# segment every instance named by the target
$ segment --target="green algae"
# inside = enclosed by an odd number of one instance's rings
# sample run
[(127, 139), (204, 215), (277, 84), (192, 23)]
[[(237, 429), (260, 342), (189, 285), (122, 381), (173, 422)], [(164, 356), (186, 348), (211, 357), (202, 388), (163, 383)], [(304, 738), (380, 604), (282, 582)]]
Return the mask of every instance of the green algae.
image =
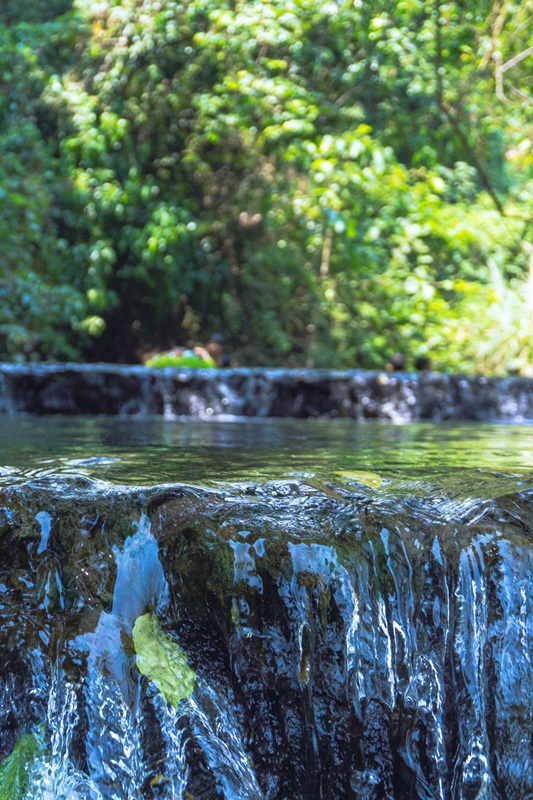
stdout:
[(174, 640), (163, 631), (155, 614), (147, 613), (137, 618), (133, 627), (132, 635), (136, 657), (136, 663), (139, 671), (150, 679), (157, 687), (167, 702), (177, 707), (180, 701), (191, 697), (195, 687), (196, 673), (188, 666), (186, 654)]

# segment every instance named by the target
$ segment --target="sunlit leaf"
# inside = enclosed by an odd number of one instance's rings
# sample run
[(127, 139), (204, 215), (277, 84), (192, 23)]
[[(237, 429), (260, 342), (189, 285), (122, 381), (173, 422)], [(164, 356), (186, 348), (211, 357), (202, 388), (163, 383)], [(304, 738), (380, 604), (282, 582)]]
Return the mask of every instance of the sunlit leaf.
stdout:
[(384, 479), (382, 477), (375, 473), (360, 471), (340, 471), (335, 473), (348, 480), (358, 482), (373, 488), (377, 488), (382, 484)]
[(137, 618), (133, 627), (132, 635), (136, 656), (136, 663), (139, 671), (153, 681), (166, 700), (176, 708), (180, 700), (190, 698), (194, 690), (196, 674), (188, 665), (186, 655), (176, 642), (162, 630), (155, 614), (149, 613)]

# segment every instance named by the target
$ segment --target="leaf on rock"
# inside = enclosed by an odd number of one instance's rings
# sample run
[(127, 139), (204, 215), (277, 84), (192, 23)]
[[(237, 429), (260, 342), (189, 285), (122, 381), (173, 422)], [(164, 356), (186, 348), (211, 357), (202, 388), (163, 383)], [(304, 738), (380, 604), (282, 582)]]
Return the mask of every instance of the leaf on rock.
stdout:
[(17, 742), (12, 751), (0, 765), (0, 798), (7, 800), (23, 800), (29, 788), (30, 770), (36, 758), (43, 756), (45, 751), (44, 725), (36, 734), (24, 734)]
[(359, 471), (338, 471), (336, 474), (350, 481), (354, 481), (363, 484), (372, 488), (377, 488), (382, 484), (384, 479), (379, 475), (375, 473)]
[(177, 707), (181, 699), (190, 698), (194, 690), (196, 674), (188, 665), (186, 655), (176, 642), (163, 631), (155, 614), (149, 613), (137, 618), (133, 627), (132, 634), (136, 657), (136, 663), (139, 671), (153, 681), (168, 702)]

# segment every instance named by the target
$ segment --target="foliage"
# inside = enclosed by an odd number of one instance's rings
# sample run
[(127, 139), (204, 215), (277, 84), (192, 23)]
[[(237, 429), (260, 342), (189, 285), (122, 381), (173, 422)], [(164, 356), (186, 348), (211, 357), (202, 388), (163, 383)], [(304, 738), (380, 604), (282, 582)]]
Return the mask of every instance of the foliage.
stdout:
[(44, 727), (35, 734), (25, 734), (20, 737), (12, 751), (0, 765), (0, 796), (6, 800), (22, 800), (26, 797), (30, 782), (31, 768), (36, 759), (42, 756), (45, 750)]
[(213, 358), (208, 360), (197, 355), (191, 351), (184, 351), (182, 355), (175, 355), (171, 352), (165, 353), (159, 353), (154, 356), (145, 362), (147, 366), (155, 368), (176, 367), (201, 368), (212, 368), (216, 366)]
[[(393, 5), (379, 0), (289, 0), (122, 0), (77, 0), (70, 10), (58, 0), (53, 7), (22, 0), (0, 12), (7, 24), (0, 38), (0, 193), (4, 207), (0, 227), (0, 353), (5, 359), (88, 358), (134, 360), (139, 349), (192, 343), (222, 330), (238, 362), (293, 366), (382, 367), (392, 352), (431, 352), (439, 367), (488, 371), (506, 369), (518, 356), (503, 343), (510, 330), (479, 325), (488, 296), (510, 304), (530, 268), (527, 241), (533, 210), (533, 160), (527, 58), (500, 72), (527, 48), (532, 1), (495, 4), (408, 0)], [(493, 263), (498, 265), (502, 286), (495, 288)], [(518, 360), (530, 360), (527, 341)]]
[(434, 330), (435, 341), (445, 338), (452, 342), (446, 347), (450, 366), (456, 364), (461, 367), (471, 359), (475, 360), (478, 370), (483, 373), (504, 375), (507, 371), (533, 377), (533, 273), (531, 269), (528, 277), (522, 280), (514, 279), (510, 284), (506, 283), (496, 263), (491, 262), (491, 281), (487, 284), (467, 283), (456, 288), (462, 291), (462, 297), (455, 310), (455, 314), (444, 331)]
[(136, 663), (139, 671), (153, 681), (164, 697), (166, 701), (177, 707), (180, 701), (191, 697), (195, 687), (196, 673), (188, 666), (186, 655), (176, 642), (163, 632), (156, 616), (152, 613), (148, 613), (137, 618), (133, 627), (132, 635), (136, 656)]

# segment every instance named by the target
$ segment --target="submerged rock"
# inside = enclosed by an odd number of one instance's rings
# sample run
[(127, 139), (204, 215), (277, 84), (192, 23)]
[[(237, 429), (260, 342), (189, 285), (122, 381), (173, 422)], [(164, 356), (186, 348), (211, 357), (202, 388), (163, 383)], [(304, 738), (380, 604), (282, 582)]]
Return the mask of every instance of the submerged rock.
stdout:
[[(350, 475), (336, 484), (318, 485), (298, 480), (234, 486), (221, 491), (183, 487), (128, 489), (56, 477), (1, 492), (0, 754), (7, 756), (27, 736), (47, 727), (48, 754), (32, 772), (36, 798), (42, 781), (85, 781), (91, 797), (305, 800), (459, 800), (477, 798), (522, 800), (533, 793), (533, 618), (533, 491), (508, 485), (482, 500), (439, 485), (368, 486)], [(140, 643), (139, 618), (157, 625), (152, 633)]]

